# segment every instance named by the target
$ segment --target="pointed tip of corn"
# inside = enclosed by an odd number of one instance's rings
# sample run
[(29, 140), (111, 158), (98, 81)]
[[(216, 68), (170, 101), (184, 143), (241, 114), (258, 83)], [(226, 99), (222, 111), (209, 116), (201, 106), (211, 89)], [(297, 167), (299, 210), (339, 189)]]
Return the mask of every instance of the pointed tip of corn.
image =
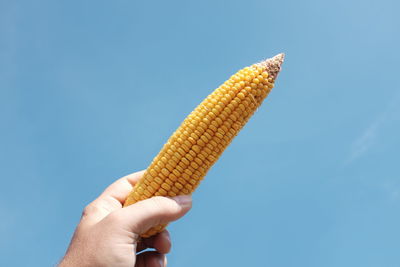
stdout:
[(285, 56), (285, 54), (284, 53), (280, 53), (270, 59), (272, 61), (276, 62), (279, 66), (280, 68), (284, 60)]
[(258, 65), (266, 69), (264, 70), (267, 71), (271, 78), (272, 78), (275, 80), (279, 73), (281, 69), (281, 66), (284, 60), (285, 54), (283, 53), (281, 53), (271, 58), (265, 60), (258, 63), (256, 64)]

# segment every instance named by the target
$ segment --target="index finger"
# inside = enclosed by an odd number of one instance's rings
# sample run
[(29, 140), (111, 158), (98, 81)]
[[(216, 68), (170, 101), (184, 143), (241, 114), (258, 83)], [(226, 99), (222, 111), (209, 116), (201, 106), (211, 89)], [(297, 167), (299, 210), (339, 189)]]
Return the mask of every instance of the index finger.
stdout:
[(88, 205), (84, 210), (82, 215), (82, 219), (83, 225), (91, 225), (98, 222), (104, 218), (110, 213), (118, 209), (122, 208), (123, 203), (135, 184), (143, 175), (144, 171), (138, 171), (140, 172), (133, 173), (119, 179), (105, 189), (105, 191), (95, 200)]
[(98, 197), (101, 198), (106, 198), (110, 197), (115, 199), (119, 201), (122, 205), (124, 202), (127, 196), (133, 188), (133, 187), (136, 183), (143, 175), (145, 171), (146, 170), (143, 170), (138, 172), (130, 174), (126, 176), (119, 179), (105, 189), (105, 191)]

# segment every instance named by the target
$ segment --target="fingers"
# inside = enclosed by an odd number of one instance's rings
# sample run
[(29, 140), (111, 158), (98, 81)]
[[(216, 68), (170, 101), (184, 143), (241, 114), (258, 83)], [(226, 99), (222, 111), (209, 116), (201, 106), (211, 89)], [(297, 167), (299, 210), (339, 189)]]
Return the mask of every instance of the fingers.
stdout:
[(166, 256), (162, 254), (153, 251), (145, 252), (138, 255), (137, 257), (136, 264), (135, 266), (140, 267), (163, 267), (167, 266), (167, 263)]
[(131, 174), (119, 179), (109, 186), (105, 190), (98, 198), (85, 207), (82, 216), (82, 224), (87, 225), (92, 225), (98, 222), (104, 218), (109, 214), (117, 209), (121, 209), (124, 201), (127, 196), (132, 189), (134, 185), (143, 175), (144, 171), (139, 171)]
[(168, 254), (171, 248), (171, 241), (169, 233), (167, 230), (164, 230), (164, 231), (152, 237), (143, 240), (148, 247), (151, 247), (155, 249), (160, 253), (163, 254)]
[(120, 209), (113, 213), (111, 218), (116, 218), (118, 222), (128, 230), (138, 235), (145, 233), (149, 229), (155, 226), (173, 221), (178, 219), (188, 212), (191, 208), (192, 202), (191, 196), (177, 196), (173, 198), (161, 197), (157, 196), (136, 203), (127, 207)]
[(143, 238), (138, 244), (137, 251), (139, 252), (147, 248), (153, 248), (157, 250), (157, 252), (161, 253), (162, 254), (168, 254), (171, 248), (171, 241), (169, 233), (166, 229), (160, 233), (156, 235), (149, 238)]
[(100, 196), (99, 198), (106, 197), (111, 197), (116, 199), (121, 203), (121, 207), (124, 202), (127, 196), (132, 189), (134, 185), (143, 175), (145, 171), (146, 170), (143, 170), (138, 172), (130, 174), (124, 177), (119, 179), (112, 184), (108, 187), (106, 189)]

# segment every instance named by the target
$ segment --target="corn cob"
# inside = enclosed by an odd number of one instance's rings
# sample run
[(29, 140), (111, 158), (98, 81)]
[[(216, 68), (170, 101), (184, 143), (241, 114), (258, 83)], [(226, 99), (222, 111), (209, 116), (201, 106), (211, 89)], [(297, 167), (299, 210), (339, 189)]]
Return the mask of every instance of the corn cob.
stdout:
[[(272, 89), (284, 58), (284, 54), (280, 54), (274, 57), (245, 68), (235, 74), (206, 98), (200, 105), (195, 108), (172, 135), (159, 153), (154, 159), (125, 201), (124, 206), (155, 196), (173, 196), (192, 193), (197, 187), (210, 168), (260, 105)], [(147, 231), (142, 237), (148, 237), (160, 232), (167, 226), (160, 225)]]

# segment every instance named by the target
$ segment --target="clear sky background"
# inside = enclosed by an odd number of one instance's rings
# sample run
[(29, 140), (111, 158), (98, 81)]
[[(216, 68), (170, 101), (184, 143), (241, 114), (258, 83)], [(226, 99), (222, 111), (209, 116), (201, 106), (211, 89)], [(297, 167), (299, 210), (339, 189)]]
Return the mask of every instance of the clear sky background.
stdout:
[(399, 78), (400, 46), (400, 4), (396, 0), (280, 1), (126, 1), (22, 1), (0, 0), (0, 103), (1, 132), (0, 147), (1, 176), (0, 197), (0, 266), (52, 266), (62, 257), (84, 207), (117, 178), (146, 167), (170, 135), (185, 117), (202, 99), (239, 69), (280, 52), (286, 52), (286, 60), (273, 92), (213, 168), (195, 194), (193, 209), (185, 218), (169, 227), (174, 242), (168, 266), (228, 266), (389, 267), (400, 266), (400, 82)]

